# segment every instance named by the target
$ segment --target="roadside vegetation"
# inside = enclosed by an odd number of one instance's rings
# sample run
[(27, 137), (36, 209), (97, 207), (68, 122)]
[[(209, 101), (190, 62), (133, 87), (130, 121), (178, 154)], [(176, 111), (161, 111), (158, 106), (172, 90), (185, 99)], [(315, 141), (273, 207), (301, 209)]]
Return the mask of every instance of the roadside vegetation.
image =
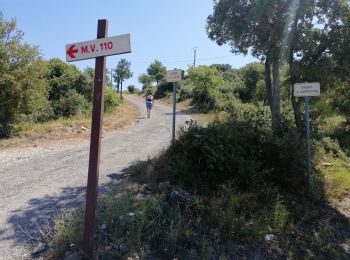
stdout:
[[(27, 123), (21, 125), (21, 131), (11, 138), (6, 138), (0, 139), (0, 149), (18, 149), (26, 147), (44, 147), (49, 148), (57, 146), (77, 144), (83, 141), (89, 140), (91, 134), (90, 130), (91, 124), (91, 117), (79, 116), (72, 116), (74, 117), (66, 118), (62, 117), (55, 120), (51, 120), (44, 123)], [(117, 130), (130, 125), (135, 122), (139, 114), (136, 108), (129, 102), (124, 100), (119, 106), (109, 113), (104, 115), (103, 133), (103, 137), (105, 137)]]
[[(87, 68), (82, 72), (74, 65), (67, 64), (59, 59), (55, 58), (46, 61), (41, 57), (38, 46), (31, 46), (22, 42), (23, 32), (18, 29), (14, 18), (8, 21), (4, 19), (3, 15), (0, 11), (0, 108), (0, 138), (7, 138), (27, 132), (33, 129), (40, 129), (52, 126), (54, 121), (70, 124), (77, 124), (91, 117), (92, 105), (94, 70), (93, 68)], [(106, 75), (106, 85), (104, 107), (106, 114), (114, 113), (115, 109), (122, 104), (122, 99), (118, 97), (112, 86), (107, 72)]]
[[(306, 32), (299, 28), (306, 39), (295, 39), (295, 49), (290, 50), (294, 59), (276, 61), (274, 53), (270, 60), (268, 53), (279, 46), (263, 44), (273, 49), (255, 50), (262, 62), (255, 62), (238, 69), (226, 64), (190, 67), (182, 81), (178, 83), (177, 100), (180, 108), (193, 115), (204, 115), (205, 125), (192, 120), (184, 126), (175, 142), (155, 158), (135, 164), (130, 170), (130, 175), (118, 183), (112, 192), (100, 198), (97, 211), (94, 258), (111, 259), (345, 259), (349, 257), (350, 192), (349, 97), (349, 63), (343, 64), (345, 57), (349, 57), (348, 48), (325, 50), (322, 46), (331, 44), (331, 35), (315, 27)], [(49, 255), (54, 258), (64, 255), (82, 257), (81, 242), (83, 211), (77, 210), (62, 215), (57, 219), (56, 228), (50, 241)], [(312, 176), (308, 178), (306, 168), (306, 152), (304, 99), (293, 97), (293, 83), (305, 81), (321, 81), (321, 97), (310, 98), (312, 139)], [(170, 104), (172, 99), (172, 84), (166, 83), (162, 72), (167, 69), (157, 59), (138, 80), (143, 86), (139, 95), (145, 95), (150, 89), (158, 100)], [(231, 4), (239, 5), (242, 1), (219, 1), (214, 8), (214, 16), (208, 17), (208, 35), (220, 43), (232, 40), (219, 38), (232, 34), (223, 33), (219, 23), (228, 16), (217, 13), (231, 10)], [(328, 10), (333, 16), (328, 19), (343, 19), (344, 27), (334, 29), (332, 22), (328, 20), (331, 32), (336, 32), (345, 40), (348, 30), (345, 25), (350, 13), (349, 6), (340, 1), (334, 1), (338, 5), (335, 14), (325, 1), (318, 1), (318, 7), (313, 11), (319, 14)], [(234, 50), (244, 52), (244, 47), (238, 47), (235, 37), (232, 41)], [(319, 39), (321, 45), (313, 46), (315, 38)], [(320, 72), (320, 68), (326, 69), (328, 73)], [(311, 58), (309, 53), (315, 53)]]
[[(204, 128), (193, 121), (188, 122), (173, 145), (153, 159), (138, 163), (129, 171), (132, 175), (116, 185), (113, 191), (100, 199), (97, 214), (94, 258), (144, 259), (229, 259), (233, 256), (240, 258), (281, 258), (288, 257), (292, 259), (347, 259), (347, 254), (344, 249), (349, 237), (349, 215), (337, 210), (338, 203), (349, 195), (349, 160), (335, 141), (327, 137), (314, 141), (314, 174), (309, 181), (306, 176), (305, 139), (292, 125), (285, 125), (283, 137), (276, 140), (272, 138), (270, 113), (267, 107), (251, 106), (251, 107), (229, 112), (224, 119), (216, 120)], [(59, 223), (51, 241), (49, 255), (54, 258), (64, 255), (82, 256), (80, 248), (83, 219), (83, 210), (68, 212), (58, 219)]]
[[(221, 0), (214, 3), (213, 14), (208, 17), (206, 29), (209, 37), (220, 45), (229, 44), (235, 53), (250, 53), (260, 61), (237, 69), (227, 64), (215, 64), (208, 66), (189, 67), (178, 87), (177, 101), (185, 104), (188, 112), (215, 115), (204, 125), (191, 120), (181, 130), (176, 141), (156, 157), (134, 165), (127, 176), (116, 185), (113, 191), (98, 200), (94, 259), (278, 259), (349, 259), (350, 175), (350, 90), (350, 68), (349, 35), (350, 7), (348, 1), (241, 1)], [(49, 233), (47, 258), (84, 257), (81, 248), (84, 214), (82, 208), (68, 212), (56, 218), (54, 228)], [(310, 98), (312, 143), (312, 176), (308, 176), (306, 170), (306, 152), (304, 99), (293, 97), (293, 86), (296, 82), (321, 82), (321, 97)], [(141, 96), (151, 90), (156, 98), (169, 102), (173, 85), (164, 81), (166, 67), (156, 59), (138, 79), (142, 85)], [(55, 81), (46, 81), (51, 85), (45, 94), (54, 117), (72, 113), (64, 109), (72, 97), (78, 99), (79, 108), (71, 111), (85, 111), (87, 91), (83, 88), (71, 89), (67, 97), (54, 89), (71, 77)], [(40, 106), (34, 106), (37, 111), (48, 111)], [(52, 65), (61, 64), (56, 60), (51, 60)], [(128, 92), (136, 92), (131, 85)]]

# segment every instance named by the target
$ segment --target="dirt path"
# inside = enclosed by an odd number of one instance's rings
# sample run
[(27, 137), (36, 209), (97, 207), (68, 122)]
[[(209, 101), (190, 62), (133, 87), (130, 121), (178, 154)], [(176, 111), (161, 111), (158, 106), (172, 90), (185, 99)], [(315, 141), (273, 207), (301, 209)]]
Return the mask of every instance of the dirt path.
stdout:
[[(89, 148), (88, 142), (68, 148), (61, 148), (57, 150), (33, 151), (29, 156), (16, 158), (12, 160), (0, 162), (0, 259), (27, 259), (31, 257), (30, 252), (25, 245), (29, 241), (28, 236), (24, 234), (23, 230), (36, 236), (35, 232), (44, 219), (49, 218), (61, 211), (74, 207), (84, 202), (87, 176)], [(136, 124), (126, 129), (120, 131), (115, 135), (103, 139), (102, 146), (100, 180), (100, 191), (106, 188), (109, 182), (115, 178), (137, 160), (143, 160), (153, 156), (168, 145), (171, 137), (171, 108), (157, 103), (152, 112), (152, 119), (145, 118), (145, 108), (143, 100), (130, 96), (126, 97), (140, 110), (140, 116)], [(182, 125), (190, 117), (181, 114), (177, 115), (177, 125)]]

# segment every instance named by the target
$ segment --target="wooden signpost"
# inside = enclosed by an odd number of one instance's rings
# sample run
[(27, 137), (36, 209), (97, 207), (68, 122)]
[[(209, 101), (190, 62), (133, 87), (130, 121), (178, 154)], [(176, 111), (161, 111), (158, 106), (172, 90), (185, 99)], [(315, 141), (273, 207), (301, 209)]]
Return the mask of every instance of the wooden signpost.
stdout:
[(87, 59), (96, 58), (95, 65), (95, 75), (94, 82), (93, 103), (91, 137), (89, 161), (85, 217), (84, 234), (84, 242), (83, 247), (85, 253), (90, 257), (92, 257), (93, 247), (93, 241), (95, 221), (95, 212), (97, 201), (98, 184), (100, 160), (101, 140), (103, 118), (104, 100), (105, 71), (106, 65), (106, 56), (114, 55), (131, 52), (130, 41), (130, 36), (129, 34), (112, 37), (107, 38), (108, 24), (107, 20), (103, 19), (104, 20), (98, 20), (97, 40), (75, 43), (66, 45), (66, 61), (69, 62)]

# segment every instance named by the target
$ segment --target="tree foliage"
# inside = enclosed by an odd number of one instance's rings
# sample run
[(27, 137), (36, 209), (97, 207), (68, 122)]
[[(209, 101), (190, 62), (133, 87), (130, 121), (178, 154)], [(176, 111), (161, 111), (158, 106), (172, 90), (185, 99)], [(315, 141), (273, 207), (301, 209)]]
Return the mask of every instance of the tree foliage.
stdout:
[(121, 99), (118, 97), (116, 92), (110, 87), (106, 86), (105, 90), (104, 103), (104, 112), (106, 113), (110, 113), (114, 111), (120, 104), (121, 103)]
[(347, 122), (350, 126), (350, 83), (349, 81), (347, 82), (342, 82), (338, 83), (337, 87), (332, 90), (331, 95), (331, 103), (335, 108), (337, 110), (346, 117), (347, 121)]
[(121, 59), (118, 63), (115, 69), (114, 80), (117, 82), (118, 86), (118, 90), (119, 88), (119, 83), (120, 85), (121, 90), (120, 92), (121, 98), (122, 96), (122, 87), (123, 81), (124, 81), (132, 77), (133, 75), (133, 74), (130, 69), (131, 63), (125, 59)]
[(146, 74), (145, 73), (140, 75), (139, 75), (138, 79), (139, 83), (143, 84), (142, 85), (142, 87), (143, 89), (151, 85), (152, 82), (152, 78)]
[[(22, 43), (23, 34), (17, 27), (15, 19), (5, 20), (3, 15), (0, 11), (0, 121), (0, 137), (6, 137), (15, 133), (21, 123), (28, 123), (42, 122), (60, 117), (71, 117), (77, 115), (87, 115), (91, 113), (91, 105), (93, 97), (94, 72), (94, 68), (87, 68), (83, 73), (75, 65), (70, 65), (56, 58), (45, 61), (41, 58), (37, 47)], [(105, 98), (107, 99), (105, 108), (110, 112), (121, 103), (117, 100), (115, 93), (107, 88)], [(129, 77), (127, 72), (123, 77)]]
[(244, 87), (240, 90), (239, 95), (242, 101), (252, 101), (254, 95), (257, 89), (259, 81), (263, 80), (264, 75), (263, 70), (264, 70), (264, 66), (262, 64), (258, 63), (250, 63), (245, 66), (239, 70), (243, 81), (243, 85)]
[(46, 109), (48, 105), (47, 98), (47, 83), (44, 77), (47, 70), (46, 65), (40, 57), (37, 47), (22, 43), (23, 33), (17, 27), (15, 20), (6, 21), (2, 13), (0, 13), (0, 108), (0, 136), (7, 136), (13, 133), (14, 129), (14, 125), (20, 121), (33, 120), (37, 120)]
[[(48, 67), (47, 80), (49, 84), (49, 101), (50, 101), (54, 111), (53, 117), (58, 117), (63, 116), (67, 117), (82, 113), (82, 111), (88, 108), (87, 104), (92, 102), (94, 72), (92, 68), (88, 68), (82, 73), (76, 66), (68, 64), (56, 58), (48, 61)], [(74, 98), (76, 98), (76, 104), (74, 104)], [(64, 107), (70, 104), (70, 108)]]
[(135, 92), (135, 86), (133, 85), (129, 85), (128, 88), (129, 93), (132, 94)]
[(219, 94), (219, 86), (223, 84), (223, 79), (219, 75), (217, 69), (214, 67), (201, 66), (195, 67), (192, 66), (188, 71), (189, 81), (193, 83), (194, 101), (203, 105), (208, 108), (214, 108), (216, 98)]
[(321, 77), (328, 79), (326, 71), (331, 68), (335, 57), (339, 63), (345, 64), (349, 59), (349, 31), (348, 27), (349, 21), (349, 1), (335, 0), (330, 1), (322, 0), (280, 0), (264, 1), (256, 0), (252, 1), (244, 0), (222, 0), (214, 3), (214, 13), (207, 18), (207, 31), (209, 38), (216, 41), (219, 45), (228, 44), (232, 47), (232, 52), (247, 54), (250, 50), (252, 55), (265, 62), (264, 77), (266, 93), (272, 115), (273, 129), (276, 136), (280, 131), (281, 125), (280, 104), (281, 100), (280, 91), (280, 66), (285, 60), (289, 62), (291, 74), (291, 85), (297, 81), (313, 81)]
[(150, 77), (151, 77), (153, 81), (155, 81), (157, 85), (158, 85), (160, 81), (164, 79), (166, 75), (166, 68), (160, 61), (156, 60), (155, 60), (153, 64), (152, 62), (148, 68), (147, 67), (147, 72)]

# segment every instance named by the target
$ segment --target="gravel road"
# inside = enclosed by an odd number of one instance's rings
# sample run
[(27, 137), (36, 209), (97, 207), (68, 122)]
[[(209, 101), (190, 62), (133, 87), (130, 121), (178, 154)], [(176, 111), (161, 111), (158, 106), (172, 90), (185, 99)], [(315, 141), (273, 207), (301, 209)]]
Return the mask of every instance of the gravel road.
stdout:
[[(28, 234), (36, 236), (37, 226), (42, 224), (43, 220), (47, 219), (64, 210), (75, 207), (84, 203), (87, 177), (89, 150), (89, 143), (82, 144), (49, 150), (33, 150), (24, 156), (18, 156), (18, 150), (16, 155), (9, 154), (4, 157), (5, 150), (0, 157), (0, 260), (31, 259), (31, 252), (28, 245), (29, 239)], [(125, 129), (118, 131), (115, 135), (102, 139), (101, 167), (99, 180), (100, 186), (100, 191), (108, 186), (111, 181), (130, 166), (133, 162), (146, 159), (155, 155), (162, 149), (168, 146), (171, 136), (172, 108), (155, 103), (151, 119), (146, 118), (144, 100), (129, 95), (127, 98), (140, 110), (140, 116), (135, 124)], [(178, 112), (177, 121), (177, 126), (182, 125), (189, 117)]]

